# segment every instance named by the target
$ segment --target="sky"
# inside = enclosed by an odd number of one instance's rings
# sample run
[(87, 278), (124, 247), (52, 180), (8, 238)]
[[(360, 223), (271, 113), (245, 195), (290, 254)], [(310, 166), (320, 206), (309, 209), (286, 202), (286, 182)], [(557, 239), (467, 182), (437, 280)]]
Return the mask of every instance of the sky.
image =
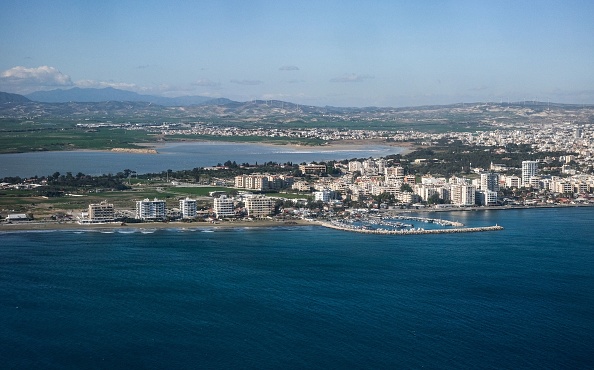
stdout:
[(255, 99), (275, 99), (310, 105), (398, 107), (416, 105), (490, 101), (497, 102), (532, 100), (585, 104), (594, 103), (594, 1), (479, 0), (465, 1), (334, 0), (252, 1), (129, 1), (125, 0), (31, 1), (0, 1), (0, 91), (25, 94), (35, 91), (84, 87), (113, 87), (145, 94), (168, 96), (196, 95), (245, 101)]

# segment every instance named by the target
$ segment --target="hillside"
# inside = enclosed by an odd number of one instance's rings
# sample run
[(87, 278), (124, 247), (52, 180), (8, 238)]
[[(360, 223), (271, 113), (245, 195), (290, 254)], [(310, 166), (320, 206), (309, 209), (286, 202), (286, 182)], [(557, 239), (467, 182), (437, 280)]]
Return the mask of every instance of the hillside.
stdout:
[(24, 96), (17, 94), (8, 93), (4, 92), (0, 92), (0, 103), (20, 103), (29, 102), (30, 100)]
[(125, 101), (132, 102), (144, 102), (166, 106), (185, 106), (203, 104), (213, 99), (212, 98), (199, 96), (185, 96), (173, 98), (149, 95), (144, 95), (129, 91), (108, 87), (100, 89), (90, 88), (80, 88), (77, 87), (69, 89), (58, 89), (47, 91), (39, 91), (26, 95), (30, 100), (47, 103), (87, 102)]

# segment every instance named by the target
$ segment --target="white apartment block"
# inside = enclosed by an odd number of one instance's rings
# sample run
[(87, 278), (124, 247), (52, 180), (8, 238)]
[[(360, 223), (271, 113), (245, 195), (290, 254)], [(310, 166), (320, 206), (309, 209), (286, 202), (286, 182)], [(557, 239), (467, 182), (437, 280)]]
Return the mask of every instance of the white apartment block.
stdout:
[(230, 217), (235, 215), (234, 208), (234, 203), (232, 199), (224, 195), (214, 199), (214, 204), (213, 209), (216, 216), (218, 218)]
[(419, 195), (423, 201), (426, 201), (434, 195), (439, 194), (438, 186), (432, 185), (421, 184), (417, 184), (414, 186), (414, 190), (415, 194)]
[(394, 176), (398, 178), (403, 179), (404, 177), (404, 168), (399, 166), (395, 166), (397, 167), (386, 167), (384, 170), (384, 174), (386, 177), (390, 176)]
[(530, 178), (536, 175), (538, 167), (538, 165), (536, 161), (522, 161), (522, 186), (526, 187), (530, 185)]
[(451, 200), (454, 205), (463, 206), (470, 206), (475, 205), (475, 196), (476, 188), (474, 185), (462, 184), (456, 184), (451, 186)]
[(508, 188), (519, 188), (521, 185), (521, 178), (518, 177), (514, 175), (510, 176), (506, 176), (505, 179), (505, 186)]
[(334, 196), (334, 192), (328, 189), (325, 189), (321, 191), (317, 191), (313, 193), (315, 202), (316, 201), (321, 201), (325, 203), (329, 202)]
[(136, 201), (136, 219), (147, 220), (158, 220), (166, 218), (166, 204), (164, 200), (159, 200), (156, 198), (152, 201), (147, 198), (141, 201)]
[(350, 161), (348, 164), (348, 168), (349, 172), (361, 171), (362, 169), (362, 163), (358, 161)]
[(179, 200), (179, 207), (182, 214), (182, 218), (187, 219), (191, 218), (195, 218), (197, 213), (197, 201), (193, 199), (187, 198)]

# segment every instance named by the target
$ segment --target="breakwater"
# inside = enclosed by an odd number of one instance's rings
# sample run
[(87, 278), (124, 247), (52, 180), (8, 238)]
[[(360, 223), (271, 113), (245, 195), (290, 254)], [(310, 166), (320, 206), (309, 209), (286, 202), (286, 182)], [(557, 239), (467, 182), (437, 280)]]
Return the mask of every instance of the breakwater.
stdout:
[(356, 232), (368, 234), (397, 235), (409, 235), (432, 234), (442, 234), (463, 233), (476, 232), (497, 231), (505, 229), (499, 225), (480, 227), (470, 227), (447, 229), (430, 229), (426, 230), (421, 228), (415, 229), (389, 230), (385, 229), (371, 229), (363, 228), (337, 222), (330, 222), (318, 221), (319, 224), (325, 227), (346, 231)]

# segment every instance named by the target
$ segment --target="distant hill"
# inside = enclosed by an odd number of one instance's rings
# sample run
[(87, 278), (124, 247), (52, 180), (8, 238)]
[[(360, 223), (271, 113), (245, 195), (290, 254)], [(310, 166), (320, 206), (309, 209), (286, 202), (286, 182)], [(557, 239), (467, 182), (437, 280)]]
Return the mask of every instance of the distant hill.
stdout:
[(199, 96), (184, 96), (172, 98), (149, 95), (144, 95), (129, 91), (112, 88), (110, 87), (98, 89), (92, 88), (80, 88), (76, 87), (69, 89), (59, 89), (48, 91), (38, 91), (27, 95), (26, 97), (33, 101), (51, 103), (82, 102), (126, 101), (135, 102), (144, 102), (167, 106), (184, 106), (208, 104), (209, 100), (218, 100), (207, 97)]
[(27, 97), (17, 94), (8, 93), (4, 92), (0, 92), (0, 103), (19, 103), (28, 102), (30, 101)]

